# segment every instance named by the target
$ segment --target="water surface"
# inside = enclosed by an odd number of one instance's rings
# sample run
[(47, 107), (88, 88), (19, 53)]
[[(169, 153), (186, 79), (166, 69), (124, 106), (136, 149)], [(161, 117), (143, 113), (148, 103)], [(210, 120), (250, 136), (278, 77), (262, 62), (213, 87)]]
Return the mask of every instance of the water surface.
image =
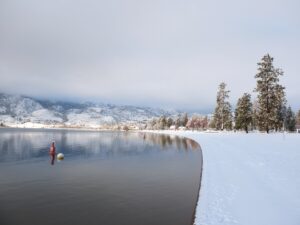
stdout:
[[(202, 153), (199, 145), (192, 140), (158, 134), (122, 132), (98, 132), (55, 130), (0, 129), (0, 225), (7, 225), (45, 225), (50, 224), (61, 225), (70, 224), (75, 225), (79, 224), (128, 225), (188, 225), (192, 224), (199, 188), (202, 163)], [(62, 152), (66, 156), (62, 162), (56, 160), (52, 163), (48, 152), (52, 139), (56, 142), (57, 152)]]

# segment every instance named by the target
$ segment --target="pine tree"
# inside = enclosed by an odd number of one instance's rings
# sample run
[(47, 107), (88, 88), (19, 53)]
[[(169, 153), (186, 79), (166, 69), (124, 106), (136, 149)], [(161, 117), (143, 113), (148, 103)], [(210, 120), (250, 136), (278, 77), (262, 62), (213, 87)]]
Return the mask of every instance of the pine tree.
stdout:
[(287, 108), (285, 122), (285, 126), (286, 130), (291, 131), (295, 131), (296, 127), (296, 117), (290, 106)]
[(172, 118), (170, 116), (167, 120), (167, 125), (169, 129), (173, 124), (174, 123)]
[(178, 116), (175, 121), (174, 123), (175, 125), (175, 129), (179, 129), (178, 128), (180, 125), (180, 116)]
[(258, 109), (256, 115), (257, 124), (260, 130), (265, 130), (268, 134), (271, 129), (280, 129), (283, 123), (283, 119), (281, 115), (281, 111), (286, 103), (285, 98), (284, 87), (279, 84), (279, 76), (284, 75), (281, 69), (274, 68), (273, 63), (273, 58), (267, 53), (258, 64), (258, 72), (255, 77), (257, 80), (257, 86), (255, 90), (258, 94)]
[(300, 109), (297, 114), (296, 124), (299, 125), (300, 125)]
[(184, 113), (182, 117), (181, 118), (181, 123), (180, 121), (182, 127), (183, 125), (185, 127), (188, 121), (188, 117), (187, 113)]
[[(276, 110), (276, 115), (277, 115), (274, 123), (275, 129), (276, 131), (280, 130), (284, 128), (284, 122), (286, 115), (287, 108), (286, 107), (286, 101), (285, 97), (284, 88), (281, 87), (283, 86), (278, 85), (277, 84), (275, 95), (276, 93), (276, 103), (277, 101)], [(277, 87), (279, 86), (279, 88)]]
[(149, 129), (156, 129), (156, 125), (158, 121), (157, 122), (157, 118), (156, 120), (155, 118), (151, 120), (149, 125), (148, 126)]
[(248, 134), (248, 128), (252, 121), (252, 110), (251, 95), (247, 93), (243, 93), (245, 94), (239, 99), (238, 100), (237, 107), (235, 111), (235, 128), (238, 129), (244, 129)]
[(226, 90), (226, 85), (223, 81), (219, 86), (218, 92), (217, 95), (217, 105), (215, 109), (214, 115), (214, 119), (213, 123), (212, 123), (217, 130), (230, 129), (228, 130), (232, 129), (232, 123), (231, 106), (229, 102), (228, 103), (229, 93), (231, 91)]
[(252, 110), (252, 121), (251, 126), (252, 124), (252, 130), (256, 130), (257, 128), (257, 117), (258, 105), (257, 100), (255, 100), (252, 105), (253, 105)]
[(167, 121), (166, 116), (162, 116), (159, 118), (158, 129), (164, 130), (162, 129), (165, 129), (167, 125)]

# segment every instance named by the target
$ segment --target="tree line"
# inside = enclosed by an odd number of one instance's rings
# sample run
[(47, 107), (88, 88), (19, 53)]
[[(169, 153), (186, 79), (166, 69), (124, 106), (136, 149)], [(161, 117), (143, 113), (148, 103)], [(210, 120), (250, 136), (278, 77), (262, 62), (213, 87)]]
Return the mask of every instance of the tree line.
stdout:
[(229, 99), (230, 91), (226, 88), (227, 86), (225, 82), (221, 83), (218, 88), (216, 102), (216, 106), (212, 117), (198, 115), (194, 115), (189, 118), (187, 113), (179, 115), (176, 118), (163, 116), (157, 119), (153, 119), (147, 126), (147, 129), (176, 129), (181, 128), (194, 130), (205, 130), (211, 128), (218, 130), (243, 130), (248, 133), (249, 130), (257, 130), (264, 131), (268, 133), (272, 130), (275, 131), (296, 131), (296, 125), (300, 125), (300, 109), (296, 116), (291, 107), (287, 103), (285, 91), (285, 87), (280, 84), (280, 77), (284, 74), (282, 70), (273, 66), (273, 59), (269, 54), (265, 54), (258, 64), (258, 71), (255, 76), (256, 82), (256, 86), (253, 90), (257, 95), (254, 101), (252, 101), (250, 93), (245, 93), (238, 99), (235, 110), (233, 112)]
[(209, 125), (209, 120), (208, 116), (198, 115), (194, 115), (190, 117), (188, 117), (187, 113), (183, 113), (176, 116), (175, 118), (171, 117), (161, 116), (161, 117), (157, 119), (153, 119), (148, 125), (147, 123), (146, 129), (153, 129), (157, 130), (172, 129), (176, 130), (179, 129), (202, 130), (204, 130), (208, 129)]
[(250, 93), (245, 93), (239, 98), (233, 115), (231, 106), (228, 100), (230, 91), (226, 90), (226, 85), (223, 81), (219, 86), (217, 97), (217, 105), (215, 109), (213, 118), (212, 125), (216, 130), (229, 130), (233, 129), (249, 131), (249, 129), (253, 130), (255, 129), (269, 133), (272, 130), (277, 131), (281, 131), (285, 130), (290, 131), (295, 131), (297, 122), (297, 119), (300, 125), (300, 110), (298, 113), (298, 120), (290, 105), (288, 106), (285, 93), (285, 87), (279, 83), (280, 77), (284, 75), (282, 70), (274, 67), (273, 62), (274, 59), (267, 53), (258, 64), (258, 71), (255, 76), (256, 82), (256, 87), (253, 91), (257, 93), (257, 98), (252, 102)]

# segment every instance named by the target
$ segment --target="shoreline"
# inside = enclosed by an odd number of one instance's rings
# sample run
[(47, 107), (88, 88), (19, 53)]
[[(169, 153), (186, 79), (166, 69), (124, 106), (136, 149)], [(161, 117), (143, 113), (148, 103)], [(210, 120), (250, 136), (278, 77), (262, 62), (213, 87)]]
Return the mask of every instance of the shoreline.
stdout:
[[(96, 132), (109, 131), (122, 132), (126, 132), (125, 130), (119, 129), (121, 130), (113, 129), (108, 129), (90, 128), (82, 128), (64, 127), (11, 127), (5, 126), (7, 127), (0, 127), (0, 129), (12, 129), (29, 130), (60, 130), (77, 131), (92, 131)], [(137, 130), (129, 130), (132, 131), (139, 131)]]

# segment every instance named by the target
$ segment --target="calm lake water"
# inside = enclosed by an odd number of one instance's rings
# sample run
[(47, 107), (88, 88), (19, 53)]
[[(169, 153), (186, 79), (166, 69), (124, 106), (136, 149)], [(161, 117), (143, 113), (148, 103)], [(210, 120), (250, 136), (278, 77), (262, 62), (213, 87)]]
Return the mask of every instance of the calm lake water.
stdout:
[[(170, 136), (146, 133), (122, 132), (101, 132), (53, 130), (0, 129), (0, 225), (64, 225), (68, 224), (73, 225), (82, 224), (97, 225), (192, 225), (198, 195), (202, 164), (202, 153), (199, 145), (191, 140)], [(52, 140), (56, 141), (56, 153), (61, 152), (66, 156), (63, 161), (54, 161), (52, 166), (48, 151)]]

